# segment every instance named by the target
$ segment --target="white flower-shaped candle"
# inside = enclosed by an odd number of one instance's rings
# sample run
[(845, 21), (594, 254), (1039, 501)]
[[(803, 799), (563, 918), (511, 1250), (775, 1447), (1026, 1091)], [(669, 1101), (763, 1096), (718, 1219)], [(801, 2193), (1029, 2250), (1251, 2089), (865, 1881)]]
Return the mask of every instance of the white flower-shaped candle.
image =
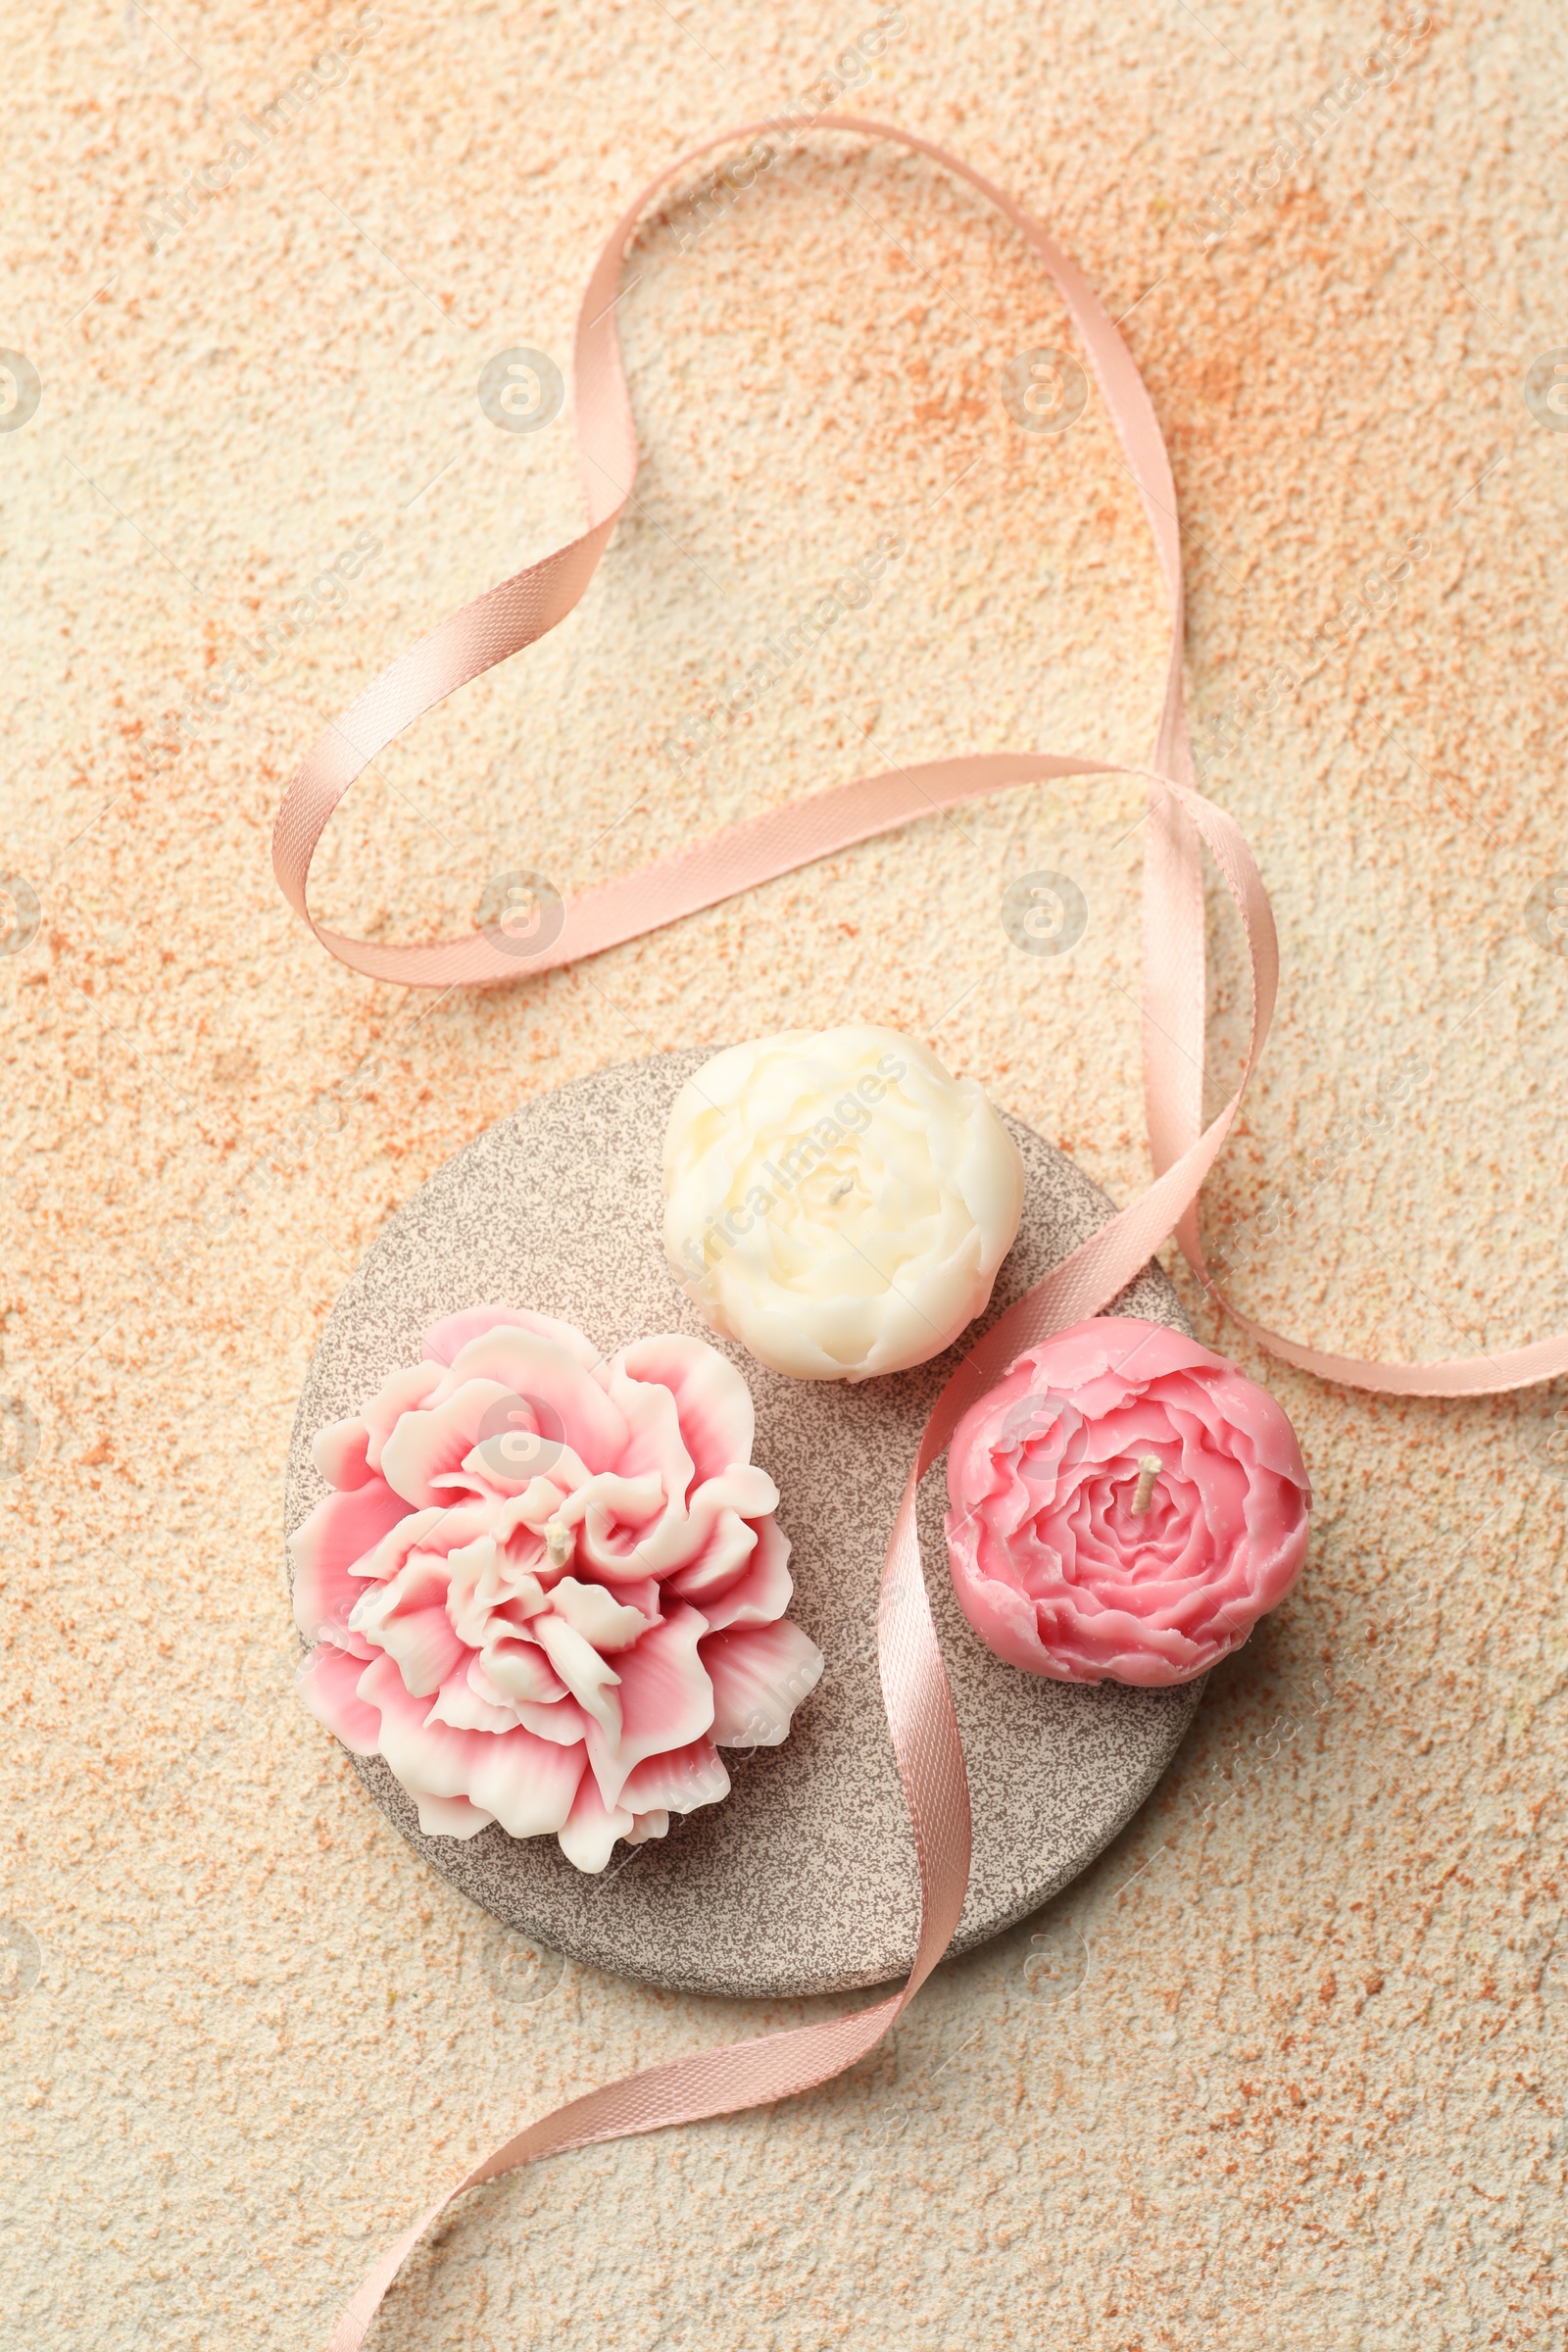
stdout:
[(919, 1364), (945, 1349), (986, 1305), (1022, 1213), (1023, 1172), (1019, 1152), (976, 1082), (954, 1079), (928, 1048), (888, 1028), (853, 1023), (821, 1032), (793, 1031), (724, 1050), (682, 1088), (669, 1118), (663, 1156), (666, 1255), (711, 1328), (738, 1341), (769, 1367), (799, 1378), (858, 1380)]

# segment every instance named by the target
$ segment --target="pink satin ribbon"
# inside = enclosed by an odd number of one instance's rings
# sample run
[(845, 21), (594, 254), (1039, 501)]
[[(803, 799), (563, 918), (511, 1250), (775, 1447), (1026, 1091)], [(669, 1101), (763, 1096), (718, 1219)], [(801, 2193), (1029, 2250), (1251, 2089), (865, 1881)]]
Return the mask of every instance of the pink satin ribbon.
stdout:
[[(415, 986), (481, 985), (566, 965), (908, 821), (1030, 781), (1076, 774), (1140, 774), (1149, 786), (1144, 875), (1143, 1041), (1146, 1119), (1155, 1181), (1009, 1309), (954, 1375), (928, 1422), (905, 1490), (882, 1574), (877, 1639), (884, 1699), (918, 1855), (923, 1911), (908, 1983), (876, 2006), (818, 2024), (691, 2054), (592, 2090), (528, 2127), (448, 2189), (383, 2255), (349, 2302), (329, 2352), (355, 2352), (406, 2256), (457, 2194), (525, 2164), (585, 2144), (724, 2114), (809, 2089), (855, 2064), (895, 2022), (946, 1951), (959, 1919), (969, 1875), (970, 1812), (962, 1749), (921, 1574), (914, 1517), (915, 1491), (966, 1409), (1025, 1348), (1106, 1306), (1172, 1232), (1208, 1295), (1264, 1348), (1319, 1377), (1385, 1393), (1456, 1396), (1534, 1385), (1568, 1369), (1568, 1335), (1488, 1356), (1427, 1364), (1377, 1363), (1319, 1351), (1261, 1327), (1224, 1299), (1205, 1264), (1199, 1236), (1199, 1194), (1228, 1137), (1268, 1031), (1278, 981), (1277, 946), (1269, 903), (1247, 841), (1231, 819), (1194, 789), (1182, 686), (1184, 596), (1175, 491), (1163, 439), (1136, 365), (1091, 287), (1041, 227), (1002, 190), (941, 146), (892, 126), (848, 116), (746, 123), (683, 155), (642, 188), (612, 230), (589, 278), (574, 338), (575, 421), (587, 531), (473, 601), (392, 662), (314, 747), (285, 793), (273, 838), (274, 868), (285, 896), (334, 956), (372, 977)], [(424, 946), (377, 946), (320, 929), (306, 902), (311, 857), (340, 798), (383, 747), (447, 695), (551, 630), (581, 599), (633, 487), (638, 454), (613, 311), (624, 253), (653, 195), (704, 154), (753, 136), (814, 130), (860, 133), (917, 150), (971, 184), (1010, 220), (1039, 255), (1069, 311), (1138, 487), (1172, 603), (1163, 707), (1148, 770), (1051, 753), (967, 755), (859, 778), (736, 825), (571, 901), (557, 939), (525, 962), (480, 934)], [(1242, 917), (1252, 992), (1250, 1043), (1240, 1082), (1219, 1115), (1201, 1125), (1206, 1030), (1202, 846), (1208, 847)]]

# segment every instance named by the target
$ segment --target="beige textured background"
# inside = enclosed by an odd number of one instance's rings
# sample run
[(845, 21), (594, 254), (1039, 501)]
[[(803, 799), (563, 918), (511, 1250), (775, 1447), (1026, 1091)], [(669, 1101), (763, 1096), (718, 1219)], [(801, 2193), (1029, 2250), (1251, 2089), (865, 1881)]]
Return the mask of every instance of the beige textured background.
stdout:
[[(4, 2337), (23, 2347), (316, 2347), (374, 2249), (468, 2158), (583, 2082), (759, 2022), (575, 1970), (529, 1979), (479, 1915), (418, 1868), (287, 1692), (279, 1480), (295, 1392), (329, 1302), (387, 1211), (460, 1144), (528, 1094), (610, 1059), (858, 1010), (920, 1033), (1124, 1197), (1144, 1180), (1136, 1062), (1136, 795), (1118, 785), (1029, 791), (880, 843), (546, 983), (419, 1001), (331, 965), (279, 904), (267, 840), (284, 779), (320, 723), (418, 629), (576, 527), (569, 419), (514, 437), (479, 413), (479, 368), (513, 344), (561, 357), (589, 255), (625, 194), (689, 137), (790, 103), (876, 20), (864, 5), (386, 6), (340, 74), (350, 8), (126, 3), (22, 11), (7, 30), (8, 281), (0, 336), (39, 371), (38, 414), (0, 438), (10, 722), (0, 850), (41, 903), (39, 935), (4, 958)], [(388, 2303), (376, 2348), (1200, 2347), (1561, 2346), (1568, 1968), (1562, 1879), (1564, 1489), (1551, 1471), (1553, 1393), (1452, 1406), (1377, 1402), (1275, 1371), (1321, 1498), (1307, 1577), (1211, 1694), (1159, 1798), (1053, 1912), (941, 1975), (889, 2043), (846, 2081), (790, 2108), (570, 2159), (474, 2197)], [(916, 5), (857, 103), (957, 145), (1051, 222), (1119, 315), (1170, 436), (1191, 563), (1190, 680), (1200, 722), (1250, 696), (1248, 729), (1209, 779), (1257, 846), (1282, 926), (1288, 984), (1267, 1070), (1209, 1214), (1244, 1221), (1240, 1295), (1283, 1328), (1372, 1352), (1461, 1353), (1568, 1326), (1561, 1259), (1563, 965), (1521, 920), (1530, 890), (1562, 865), (1564, 435), (1531, 415), (1524, 371), (1568, 339), (1560, 225), (1568, 40), (1552, 0), (1461, 0), (1206, 252), (1187, 223), (1379, 38), (1376, 2)], [(870, 766), (960, 746), (1147, 750), (1163, 614), (1156, 573), (1097, 403), (1061, 437), (1021, 434), (998, 397), (1004, 363), (1063, 335), (1051, 291), (966, 194), (898, 153), (821, 139), (682, 253), (678, 220), (649, 225), (621, 313), (646, 459), (637, 510), (571, 621), (386, 756), (334, 826), (316, 902), (386, 936), (466, 924), (489, 876), (539, 867), (568, 891), (735, 814)], [(884, 529), (908, 541), (875, 600), (685, 774), (659, 747)], [(1070, 957), (1025, 958), (999, 928), (1004, 880), (1046, 866), (1080, 879), (1091, 924)], [(174, 234), (157, 210), (318, 58), (318, 94)], [(1427, 552), (1336, 647), (1307, 641), (1414, 537)], [(1216, 917), (1216, 1062), (1234, 1032), (1235, 942)], [(362, 533), (380, 547), (349, 585), (310, 587)]]

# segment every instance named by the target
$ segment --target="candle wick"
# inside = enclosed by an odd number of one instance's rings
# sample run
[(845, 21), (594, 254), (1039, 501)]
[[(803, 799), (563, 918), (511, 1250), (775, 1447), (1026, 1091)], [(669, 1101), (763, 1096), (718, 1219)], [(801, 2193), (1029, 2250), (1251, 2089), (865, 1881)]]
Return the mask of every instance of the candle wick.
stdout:
[(1154, 1483), (1162, 1468), (1162, 1459), (1157, 1454), (1150, 1453), (1139, 1457), (1139, 1479), (1130, 1508), (1133, 1515), (1146, 1515), (1150, 1509)]
[(572, 1559), (574, 1544), (572, 1531), (558, 1515), (547, 1523), (544, 1533), (545, 1547), (549, 1564), (558, 1569), (566, 1567)]
[(845, 1178), (832, 1192), (829, 1197), (831, 1202), (835, 1202), (844, 1197), (850, 1190), (854, 1189), (855, 1180), (853, 1175)]

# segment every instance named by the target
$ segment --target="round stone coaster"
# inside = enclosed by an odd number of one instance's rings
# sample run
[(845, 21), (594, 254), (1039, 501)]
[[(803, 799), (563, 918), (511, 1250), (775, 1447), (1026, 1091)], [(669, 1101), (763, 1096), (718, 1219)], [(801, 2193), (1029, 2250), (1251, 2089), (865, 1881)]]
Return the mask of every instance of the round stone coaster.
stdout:
[[(666, 1839), (616, 1849), (601, 1877), (580, 1875), (550, 1837), (516, 1841), (494, 1823), (467, 1841), (421, 1834), (414, 1805), (379, 1758), (353, 1760), (373, 1800), (433, 1868), (503, 1922), (590, 1965), (678, 1990), (750, 1997), (838, 1991), (891, 1980), (906, 1970), (917, 1936), (918, 1886), (913, 1846), (881, 1698), (874, 1644), (878, 1578), (904, 1481), (928, 1411), (967, 1343), (1112, 1212), (1108, 1200), (1070, 1159), (1009, 1116), (1027, 1170), (1023, 1220), (986, 1316), (953, 1350), (910, 1371), (856, 1385), (792, 1381), (708, 1331), (665, 1263), (662, 1246), (661, 1146), (672, 1098), (709, 1053), (688, 1051), (605, 1069), (545, 1096), (490, 1129), (440, 1168), (383, 1229), (331, 1313), (302, 1390), (290, 1453), (285, 1523), (292, 1532), (325, 1490), (309, 1454), (317, 1431), (355, 1410), (393, 1369), (419, 1361), (421, 1332), (438, 1317), (482, 1302), (528, 1306), (578, 1325), (606, 1354), (636, 1337), (668, 1330), (705, 1335), (742, 1370), (757, 1404), (755, 1458), (776, 1481), (796, 1590), (790, 1612), (824, 1651), (825, 1671), (781, 1747), (725, 1752), (731, 1795), (671, 1823)], [(918, 1511), (922, 1558), (967, 1759), (973, 1814), (973, 1866), (956, 1949), (967, 1949), (1037, 1909), (1086, 1866), (1129, 1820), (1168, 1764), (1198, 1705), (1200, 1684), (1165, 1690), (1072, 1686), (1033, 1677), (994, 1658), (968, 1627), (953, 1595), (943, 1532), (946, 1457), (924, 1480)], [(1113, 1309), (1188, 1329), (1173, 1287), (1151, 1265)]]

